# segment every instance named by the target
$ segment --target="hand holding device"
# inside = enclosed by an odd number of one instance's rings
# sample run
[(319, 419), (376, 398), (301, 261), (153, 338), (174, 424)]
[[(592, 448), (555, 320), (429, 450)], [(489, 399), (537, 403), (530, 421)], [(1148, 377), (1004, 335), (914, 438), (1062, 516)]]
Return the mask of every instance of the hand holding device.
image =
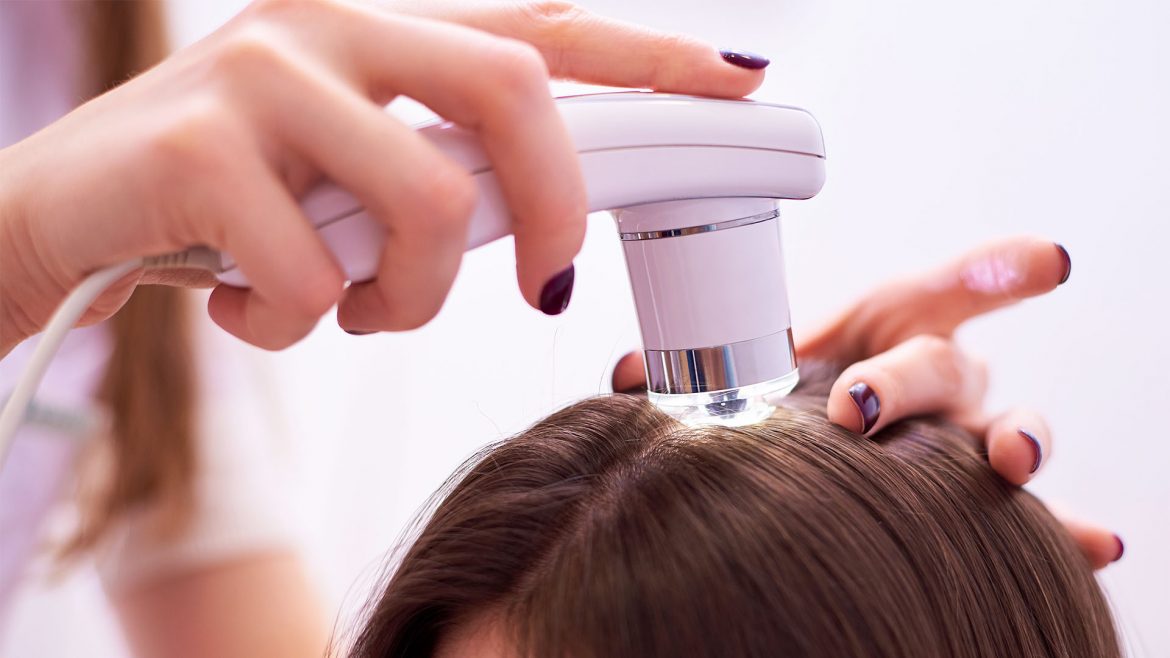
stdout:
[[(776, 199), (806, 199), (818, 193), (825, 178), (824, 147), (818, 124), (806, 111), (787, 106), (662, 94), (635, 92), (568, 97), (556, 101), (578, 154), (586, 184), (588, 210), (613, 209), (623, 244), (642, 330), (651, 400), (685, 421), (743, 424), (764, 418), (772, 408), (763, 398), (786, 394), (797, 382)], [(309, 195), (302, 207), (351, 280), (360, 284), (387, 267), (386, 229), (354, 198), (336, 186), (324, 185)], [(495, 169), (475, 134), (448, 122), (419, 128), (419, 133), (474, 175), (479, 200), (470, 218), (469, 249), (524, 227), (513, 220)], [(220, 279), (238, 287), (250, 283), (228, 254), (220, 260)]]
[[(483, 7), (426, 3), (395, 13), (361, 4), (327, 1), (307, 3), (257, 2), (216, 32), (137, 78), (91, 101), (29, 139), (0, 152), (0, 354), (43, 328), (52, 311), (89, 273), (134, 258), (170, 253), (200, 244), (232, 254), (254, 286), (249, 291), (223, 286), (212, 294), (210, 314), (230, 332), (261, 347), (277, 349), (299, 340), (338, 301), (340, 318), (348, 329), (400, 329), (420, 325), (438, 310), (461, 258), (475, 189), (471, 173), (380, 108), (399, 93), (418, 99), (443, 115), (475, 131), (498, 174), (501, 191), (521, 228), (517, 243), (519, 285), (529, 303), (537, 307), (543, 285), (569, 266), (584, 232), (585, 195), (572, 143), (546, 87), (549, 75), (598, 83), (739, 98), (759, 86), (763, 72), (730, 64), (710, 45), (601, 18), (562, 3), (520, 3)], [(301, 212), (297, 200), (324, 177), (351, 191), (391, 235), (384, 248), (384, 276), (345, 292), (342, 272)], [(116, 311), (137, 282), (176, 281), (175, 273), (134, 270), (98, 299), (83, 321), (94, 322)], [(207, 276), (179, 278), (207, 284)]]

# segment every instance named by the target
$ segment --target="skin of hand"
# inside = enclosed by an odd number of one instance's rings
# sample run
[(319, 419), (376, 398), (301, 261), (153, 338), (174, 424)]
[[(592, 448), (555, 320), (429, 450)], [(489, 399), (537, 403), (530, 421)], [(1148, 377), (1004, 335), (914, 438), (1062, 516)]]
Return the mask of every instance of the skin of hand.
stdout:
[[(547, 88), (550, 76), (600, 84), (734, 98), (749, 94), (763, 82), (762, 59), (734, 65), (709, 44), (596, 16), (568, 3), (553, 1), (498, 4), (419, 2), (380, 6), (339, 0), (258, 0), (210, 36), (174, 54), (158, 66), (93, 100), (31, 137), (0, 152), (0, 356), (43, 328), (53, 309), (92, 271), (131, 259), (205, 245), (231, 254), (254, 287), (248, 291), (221, 285), (210, 295), (209, 314), (227, 331), (262, 348), (280, 349), (300, 340), (335, 303), (340, 325), (353, 332), (418, 328), (439, 312), (461, 260), (476, 190), (470, 174), (382, 109), (399, 94), (418, 100), (443, 117), (476, 132), (490, 157), (513, 216), (519, 287), (528, 304), (552, 313), (564, 308), (541, 297), (552, 282), (563, 286), (585, 231), (585, 193), (575, 151)], [(352, 192), (389, 230), (376, 279), (346, 288), (341, 270), (300, 211), (297, 199), (325, 177)], [(120, 307), (138, 282), (214, 286), (206, 272), (135, 272), (116, 284), (94, 304), (82, 323), (99, 322)]]
[[(1039, 413), (1021, 408), (990, 416), (983, 408), (987, 387), (987, 366), (961, 350), (953, 339), (954, 332), (964, 321), (1048, 292), (1067, 280), (1072, 266), (1064, 247), (1040, 238), (1017, 237), (985, 245), (936, 270), (885, 284), (862, 298), (831, 321), (797, 341), (798, 358), (851, 364), (833, 385), (827, 404), (828, 420), (867, 437), (902, 418), (930, 414), (946, 417), (986, 440), (989, 463), (1004, 479), (1018, 485), (1027, 484), (1052, 453), (1052, 433)], [(1116, 535), (1103, 529), (1057, 513), (1095, 569), (1120, 559), (1125, 547)], [(626, 391), (646, 387), (641, 353), (630, 353), (620, 360), (613, 373), (614, 391)]]

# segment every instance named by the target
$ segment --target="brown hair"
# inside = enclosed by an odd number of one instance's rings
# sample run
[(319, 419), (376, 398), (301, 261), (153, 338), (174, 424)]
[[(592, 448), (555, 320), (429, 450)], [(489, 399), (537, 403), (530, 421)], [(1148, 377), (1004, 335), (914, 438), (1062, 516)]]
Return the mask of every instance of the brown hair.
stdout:
[[(64, 555), (75, 555), (98, 544), (121, 514), (146, 504), (160, 511), (158, 532), (177, 530), (189, 515), (195, 467), (194, 440), (196, 382), (193, 363), (189, 301), (184, 290), (159, 286), (140, 286), (121, 310), (108, 322), (113, 344), (98, 398), (108, 409), (111, 421), (107, 440), (100, 445), (104, 457), (90, 466), (82, 500), (83, 515), (80, 529), (64, 550)], [(88, 40), (84, 97), (104, 92), (162, 60), (168, 52), (163, 2), (155, 0), (118, 1), (100, 0), (76, 5)]]
[(562, 410), (517, 436), (485, 451), (451, 479), (451, 489), (393, 574), (351, 649), (354, 657), (427, 656), (453, 629), (493, 615), (521, 656), (797, 656), (953, 657), (1004, 656), (1099, 658), (1121, 655), (1108, 607), (1086, 560), (1061, 526), (1035, 497), (1001, 480), (990, 470), (976, 440), (957, 428), (936, 420), (903, 421), (866, 440), (827, 422), (823, 410), (830, 377), (813, 374), (768, 422), (746, 428), (686, 428), (637, 397), (621, 395), (591, 399)]

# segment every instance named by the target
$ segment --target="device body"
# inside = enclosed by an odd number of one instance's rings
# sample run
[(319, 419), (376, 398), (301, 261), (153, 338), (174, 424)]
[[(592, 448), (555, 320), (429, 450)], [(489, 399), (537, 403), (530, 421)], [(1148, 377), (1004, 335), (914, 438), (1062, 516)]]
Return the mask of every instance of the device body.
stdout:
[[(738, 424), (753, 415), (746, 400), (789, 391), (797, 382), (776, 199), (809, 199), (822, 189), (825, 155), (820, 127), (812, 116), (799, 108), (742, 100), (721, 100), (646, 92), (621, 92), (560, 98), (557, 103), (579, 154), (590, 211), (613, 210), (622, 240), (646, 353), (649, 394), (654, 403), (679, 417), (697, 414), (692, 420)], [(374, 277), (386, 230), (351, 196), (336, 185), (324, 184), (305, 197), (301, 206), (352, 281), (365, 281)], [(445, 121), (421, 126), (418, 131), (475, 176), (480, 197), (470, 223), (469, 250), (509, 234), (510, 216), (488, 159), (473, 133)], [(220, 280), (232, 285), (247, 286), (247, 280), (225, 253)]]

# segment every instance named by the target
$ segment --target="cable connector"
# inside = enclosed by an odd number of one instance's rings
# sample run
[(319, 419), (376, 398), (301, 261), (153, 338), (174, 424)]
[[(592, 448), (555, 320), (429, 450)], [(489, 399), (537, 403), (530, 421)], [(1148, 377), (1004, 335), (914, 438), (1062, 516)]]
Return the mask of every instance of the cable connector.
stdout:
[(89, 276), (66, 297), (47, 324), (44, 332), (15, 388), (0, 410), (0, 468), (2, 468), (18, 428), (26, 418), (36, 390), (50, 362), (66, 336), (94, 300), (118, 279), (141, 267), (168, 269), (196, 268), (218, 273), (223, 271), (222, 258), (219, 252), (203, 245), (182, 251), (141, 259), (135, 259), (105, 268)]
[(198, 246), (179, 252), (175, 252), (149, 257), (143, 260), (144, 267), (159, 269), (202, 269), (215, 273), (219, 273), (223, 271), (222, 257), (220, 252), (205, 246)]

